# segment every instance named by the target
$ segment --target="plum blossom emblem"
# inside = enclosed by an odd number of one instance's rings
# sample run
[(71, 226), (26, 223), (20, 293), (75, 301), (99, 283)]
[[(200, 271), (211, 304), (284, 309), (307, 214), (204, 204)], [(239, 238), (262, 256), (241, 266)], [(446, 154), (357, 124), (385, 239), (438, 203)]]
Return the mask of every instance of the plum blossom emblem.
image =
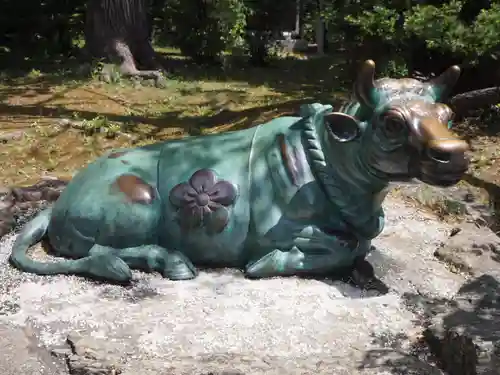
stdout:
[(172, 188), (169, 197), (171, 203), (177, 210), (177, 219), (182, 229), (187, 230), (204, 227), (209, 234), (214, 234), (222, 232), (229, 222), (229, 212), (228, 207), (234, 204), (237, 197), (237, 189), (233, 184), (225, 180), (218, 180), (214, 172), (209, 169), (202, 169), (197, 171), (190, 177), (189, 181), (181, 183)]

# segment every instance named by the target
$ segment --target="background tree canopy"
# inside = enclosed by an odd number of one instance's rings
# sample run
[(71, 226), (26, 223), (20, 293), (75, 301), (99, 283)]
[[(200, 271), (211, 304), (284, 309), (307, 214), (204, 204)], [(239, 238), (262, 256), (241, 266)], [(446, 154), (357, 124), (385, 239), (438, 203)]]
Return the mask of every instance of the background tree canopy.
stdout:
[(327, 28), (326, 39), (327, 51), (341, 54), (355, 68), (362, 59), (373, 58), (387, 74), (396, 76), (419, 73), (428, 76), (439, 72), (452, 63), (459, 63), (466, 69), (457, 92), (500, 85), (500, 37), (500, 0), (386, 0), (382, 1), (368, 0), (219, 0), (50, 0), (25, 2), (2, 0), (0, 7), (0, 63), (2, 67), (17, 66), (21, 63), (35, 59), (99, 58), (118, 62), (127, 74), (138, 75), (139, 69), (150, 69), (143, 75), (150, 75), (164, 63), (153, 51), (151, 42), (180, 48), (183, 54), (198, 63), (218, 63), (228, 56), (237, 56), (255, 64), (264, 64), (270, 55), (273, 36), (278, 32), (295, 29), (297, 17), (301, 22), (296, 31), (309, 41), (314, 42), (316, 37), (315, 26), (320, 18)]

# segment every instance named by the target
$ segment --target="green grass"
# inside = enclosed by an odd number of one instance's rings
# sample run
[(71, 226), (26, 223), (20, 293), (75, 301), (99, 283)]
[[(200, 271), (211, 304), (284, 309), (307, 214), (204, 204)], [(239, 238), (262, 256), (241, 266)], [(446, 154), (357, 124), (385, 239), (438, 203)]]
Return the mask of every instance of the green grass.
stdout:
[(3, 144), (0, 153), (0, 165), (5, 166), (2, 171), (3, 182), (9, 185), (32, 183), (47, 174), (68, 178), (78, 169), (109, 149), (150, 143), (168, 139), (248, 128), (283, 114), (296, 113), (302, 103), (318, 101), (334, 104), (345, 96), (344, 66), (334, 57), (330, 56), (306, 60), (289, 57), (273, 61), (270, 67), (254, 68), (246, 66), (225, 68), (197, 66), (182, 58), (176, 50), (162, 49), (169, 62), (166, 88), (157, 88), (146, 81), (139, 83), (123, 78), (117, 73), (111, 83), (100, 82), (94, 69), (71, 62), (66, 65), (41, 63), (16, 72), (4, 72), (0, 78), (0, 136), (14, 132), (24, 132), (23, 138)]

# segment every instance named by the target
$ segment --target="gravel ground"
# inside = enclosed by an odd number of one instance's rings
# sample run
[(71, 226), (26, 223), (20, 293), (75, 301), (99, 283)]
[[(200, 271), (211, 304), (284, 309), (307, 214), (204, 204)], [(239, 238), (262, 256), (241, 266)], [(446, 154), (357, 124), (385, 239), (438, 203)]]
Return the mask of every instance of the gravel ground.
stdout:
[[(2, 368), (11, 368), (12, 373), (53, 375), (65, 373), (47, 355), (47, 350), (63, 346), (68, 335), (77, 333), (86, 339), (81, 342), (82, 347), (90, 348), (121, 368), (124, 375), (173, 374), (263, 374), (441, 374), (439, 370), (415, 354), (413, 343), (422, 330), (418, 307), (408, 307), (409, 297), (426, 295), (437, 298), (448, 298), (454, 295), (464, 282), (464, 277), (450, 272), (432, 256), (438, 244), (446, 239), (451, 228), (394, 198), (388, 198), (385, 204), (388, 221), (385, 231), (375, 242), (376, 249), (370, 257), (378, 275), (391, 291), (385, 295), (372, 291), (363, 291), (339, 281), (280, 278), (264, 280), (246, 280), (239, 272), (230, 270), (202, 272), (196, 280), (176, 282), (166, 280), (157, 275), (135, 272), (135, 279), (131, 288), (101, 284), (74, 277), (62, 276), (42, 277), (20, 273), (6, 263), (15, 234), (6, 235), (0, 242), (0, 329), (17, 338), (0, 350), (0, 373), (7, 374)], [(20, 367), (15, 371), (8, 354), (9, 350), (27, 358), (31, 371)]]

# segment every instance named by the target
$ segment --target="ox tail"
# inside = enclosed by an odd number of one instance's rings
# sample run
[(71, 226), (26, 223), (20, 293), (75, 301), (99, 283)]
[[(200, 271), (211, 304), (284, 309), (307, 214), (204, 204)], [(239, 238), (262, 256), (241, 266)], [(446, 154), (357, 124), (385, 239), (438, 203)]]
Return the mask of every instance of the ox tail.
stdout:
[(42, 262), (31, 259), (28, 255), (28, 251), (30, 247), (41, 241), (47, 232), (52, 212), (52, 207), (42, 211), (29, 222), (24, 227), (18, 235), (13, 246), (12, 252), (9, 260), (12, 265), (22, 271), (40, 275), (50, 275), (76, 273), (84, 267), (83, 259), (77, 260), (65, 260), (54, 262)]

